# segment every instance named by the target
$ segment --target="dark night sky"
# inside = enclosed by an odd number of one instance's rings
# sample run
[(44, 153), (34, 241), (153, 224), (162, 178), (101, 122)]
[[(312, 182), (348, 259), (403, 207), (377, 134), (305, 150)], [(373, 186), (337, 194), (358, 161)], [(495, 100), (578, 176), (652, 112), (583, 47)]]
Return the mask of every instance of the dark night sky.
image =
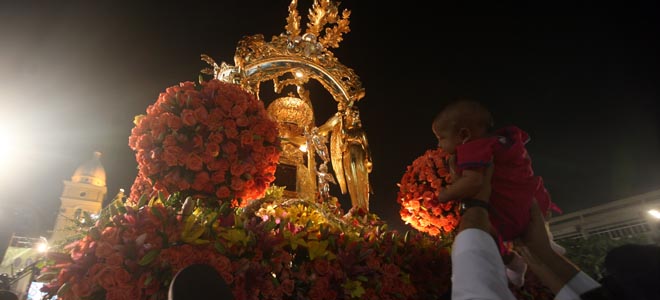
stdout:
[[(625, 1), (619, 5), (576, 1), (566, 4), (550, 1), (534, 4), (435, 3), (435, 10), (419, 1), (376, 7), (373, 1), (346, 0), (341, 7), (352, 10), (351, 30), (334, 54), (360, 76), (367, 96), (358, 103), (374, 159), (372, 209), (396, 229), (410, 229), (398, 218), (397, 185), (407, 165), (436, 143), (429, 125), (441, 105), (457, 97), (470, 97), (484, 102), (492, 110), (498, 126), (515, 124), (531, 133), (529, 148), (537, 174), (543, 176), (555, 201), (567, 212), (660, 188), (660, 116), (659, 9), (656, 1)], [(5, 220), (18, 207), (33, 214), (20, 219), (18, 231), (33, 232), (51, 226), (65, 179), (97, 149), (105, 154), (102, 160), (108, 176), (109, 199), (121, 188), (129, 189), (137, 170), (133, 154), (127, 144), (134, 115), (143, 113), (162, 90), (181, 81), (194, 80), (205, 65), (198, 57), (203, 53), (232, 64), (236, 44), (243, 36), (262, 33), (268, 38), (284, 31), (288, 0), (167, 2), (99, 1), (0, 1), (0, 131), (20, 135), (23, 145), (16, 156), (3, 160), (0, 169), (0, 213)], [(317, 109), (318, 116), (327, 116), (333, 112)]]

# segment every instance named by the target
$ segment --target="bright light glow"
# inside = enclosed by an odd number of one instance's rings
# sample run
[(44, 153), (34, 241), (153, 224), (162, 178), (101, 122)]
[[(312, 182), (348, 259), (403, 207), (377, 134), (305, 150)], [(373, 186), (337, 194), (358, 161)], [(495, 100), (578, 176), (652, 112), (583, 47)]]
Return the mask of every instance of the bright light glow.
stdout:
[(299, 150), (303, 152), (307, 152), (307, 146), (306, 144), (302, 144), (299, 148)]
[(48, 240), (44, 237), (43, 236), (39, 238), (40, 240), (40, 242), (36, 244), (36, 248), (38, 252), (43, 253), (44, 253), (49, 249)]
[(43, 253), (47, 251), (48, 249), (48, 244), (44, 242), (41, 242), (37, 244), (36, 248), (38, 252)]
[(17, 139), (5, 128), (0, 128), (0, 161), (11, 161), (12, 157), (17, 151), (16, 147), (17, 145)]
[(296, 77), (301, 78), (303, 77), (303, 73), (300, 71), (296, 71), (295, 74)]
[(652, 209), (648, 211), (649, 214), (656, 219), (660, 219), (660, 211), (659, 211), (655, 209)]

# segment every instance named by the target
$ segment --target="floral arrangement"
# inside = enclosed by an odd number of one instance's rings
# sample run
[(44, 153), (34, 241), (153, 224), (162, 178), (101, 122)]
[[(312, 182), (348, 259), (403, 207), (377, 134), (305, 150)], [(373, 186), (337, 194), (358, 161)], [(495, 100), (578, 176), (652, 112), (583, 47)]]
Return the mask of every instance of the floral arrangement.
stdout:
[(399, 190), (396, 201), (401, 205), (400, 214), (403, 221), (419, 231), (428, 233), (433, 236), (451, 237), (459, 221), (459, 204), (455, 201), (440, 203), (437, 198), (438, 193), (452, 181), (448, 165), (448, 154), (438, 148), (429, 150), (416, 159), (408, 166), (399, 184)]
[(438, 299), (449, 292), (451, 268), (448, 245), (438, 239), (412, 232), (402, 235), (379, 226), (357, 227), (350, 222), (342, 222), (313, 201), (290, 202), (275, 193), (268, 195), (256, 214), (245, 215), (243, 208), (217, 207), (186, 207), (180, 193), (174, 193), (165, 198), (162, 194), (149, 200), (145, 194), (136, 204), (117, 200), (104, 209), (93, 227), (85, 229), (84, 237), (66, 247), (66, 253), (49, 253), (50, 263), (43, 271), (39, 280), (48, 282), (43, 289), (49, 296), (58, 295), (59, 299), (166, 299), (168, 286), (174, 274), (186, 266), (197, 263), (205, 263), (214, 267), (231, 286), (235, 299)]
[[(50, 300), (55, 296), (63, 300), (92, 299), (167, 299), (168, 286), (177, 272), (192, 264), (205, 263), (215, 268), (230, 286), (235, 299), (449, 299), (451, 283), (450, 239), (438, 238), (439, 233), (451, 233), (457, 222), (455, 206), (433, 202), (434, 194), (451, 180), (443, 161), (446, 155), (438, 150), (430, 151), (415, 161), (405, 174), (401, 184), (402, 217), (420, 230), (403, 234), (387, 230), (387, 225), (374, 214), (366, 213), (342, 214), (336, 199), (320, 203), (314, 200), (283, 198), (283, 188), (270, 186), (279, 154), (279, 144), (275, 124), (267, 118), (262, 104), (237, 86), (211, 79), (198, 85), (188, 82), (167, 89), (147, 111), (147, 116), (138, 116), (128, 144), (136, 151), (139, 170), (128, 201), (120, 194), (94, 218), (86, 212), (79, 224), (79, 235), (58, 252), (50, 252), (38, 280), (46, 282), (42, 289)], [(522, 299), (532, 295), (538, 299), (552, 299), (551, 294), (534, 286), (526, 286), (532, 293), (524, 289), (513, 291)]]
[(273, 179), (281, 149), (276, 123), (270, 119), (261, 101), (238, 85), (214, 79), (198, 83), (186, 82), (168, 88), (160, 94), (156, 102), (148, 107), (145, 115), (137, 115), (129, 140), (129, 146), (135, 151), (139, 171), (131, 193), (131, 200), (136, 201), (140, 194), (151, 190), (160, 191), (167, 195), (176, 191), (202, 198), (217, 199), (221, 202), (230, 202), (233, 206), (246, 205), (248, 201), (261, 197)]

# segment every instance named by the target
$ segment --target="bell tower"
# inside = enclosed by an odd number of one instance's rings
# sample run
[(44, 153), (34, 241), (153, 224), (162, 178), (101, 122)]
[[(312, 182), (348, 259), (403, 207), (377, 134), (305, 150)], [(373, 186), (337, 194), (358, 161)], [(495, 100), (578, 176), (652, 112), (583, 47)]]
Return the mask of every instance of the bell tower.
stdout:
[(100, 161), (101, 152), (94, 152), (93, 157), (89, 160), (77, 168), (70, 180), (63, 180), (64, 188), (60, 198), (61, 204), (50, 241), (52, 243), (62, 240), (72, 233), (69, 229), (73, 224), (73, 220), (81, 216), (84, 211), (93, 214), (100, 212), (107, 191), (105, 170)]

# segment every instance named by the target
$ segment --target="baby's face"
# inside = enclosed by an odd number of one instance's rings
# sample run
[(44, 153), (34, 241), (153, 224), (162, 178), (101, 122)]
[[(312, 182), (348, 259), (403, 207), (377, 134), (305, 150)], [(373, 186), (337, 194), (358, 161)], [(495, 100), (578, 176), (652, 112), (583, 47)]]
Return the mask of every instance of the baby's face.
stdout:
[(454, 154), (457, 146), (461, 142), (457, 133), (451, 130), (440, 128), (433, 127), (433, 130), (438, 140), (438, 146), (446, 152), (450, 154)]

